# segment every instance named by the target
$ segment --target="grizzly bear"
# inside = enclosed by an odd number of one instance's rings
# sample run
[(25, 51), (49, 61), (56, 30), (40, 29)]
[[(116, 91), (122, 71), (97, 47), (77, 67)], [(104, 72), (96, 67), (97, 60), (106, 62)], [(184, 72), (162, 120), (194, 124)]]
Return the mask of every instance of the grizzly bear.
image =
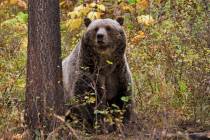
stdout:
[[(117, 106), (121, 109), (125, 107), (124, 116), (124, 121), (128, 121), (130, 118), (132, 107), (132, 97), (131, 99), (132, 92), (131, 83), (132, 85), (131, 73), (128, 64), (125, 52), (126, 46), (126, 36), (122, 26), (124, 20), (121, 16), (115, 20), (109, 19), (97, 19), (92, 21), (86, 17), (84, 20), (85, 26), (87, 27), (86, 31), (82, 37), (81, 41), (78, 43), (76, 47), (67, 58), (64, 59), (62, 64), (63, 70), (63, 81), (65, 98), (66, 102), (74, 96), (78, 96), (81, 101), (86, 94), (89, 93), (96, 95), (96, 100), (93, 105), (86, 105), (87, 115), (82, 114), (89, 122), (93, 122), (94, 118), (94, 111), (100, 106), (104, 107), (113, 105), (113, 104)], [(126, 102), (121, 98), (129, 98)]]

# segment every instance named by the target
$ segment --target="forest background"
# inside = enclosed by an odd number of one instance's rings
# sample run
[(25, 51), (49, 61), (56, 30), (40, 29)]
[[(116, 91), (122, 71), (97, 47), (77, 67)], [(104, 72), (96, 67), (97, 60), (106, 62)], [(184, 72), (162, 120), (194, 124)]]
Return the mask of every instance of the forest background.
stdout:
[[(85, 30), (82, 19), (86, 16), (92, 19), (99, 18), (115, 18), (119, 16), (123, 16), (125, 20), (124, 27), (127, 37), (127, 56), (134, 80), (135, 111), (138, 115), (140, 124), (142, 130), (152, 134), (154, 131), (181, 132), (197, 132), (210, 130), (210, 69), (209, 65), (210, 45), (209, 12), (209, 5), (208, 0), (99, 0), (95, 1), (87, 0), (60, 0), (61, 34), (62, 58), (68, 55), (78, 42)], [(24, 118), (23, 120), (24, 109), (26, 74), (27, 38), (27, 22), (28, 18), (27, 9), (27, 0), (0, 0), (0, 137), (5, 133), (21, 134), (24, 128)]]

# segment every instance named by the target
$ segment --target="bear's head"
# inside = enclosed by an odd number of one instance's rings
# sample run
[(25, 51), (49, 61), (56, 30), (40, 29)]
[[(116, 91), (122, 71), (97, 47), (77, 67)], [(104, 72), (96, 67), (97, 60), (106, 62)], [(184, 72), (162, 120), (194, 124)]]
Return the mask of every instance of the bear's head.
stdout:
[(89, 18), (85, 18), (84, 20), (85, 26), (86, 24), (87, 29), (83, 37), (83, 39), (86, 45), (92, 48), (94, 51), (95, 52), (99, 54), (111, 54), (117, 50), (122, 50), (124, 53), (124, 50), (126, 46), (126, 40), (124, 31), (122, 27), (124, 19), (121, 17), (120, 17), (115, 20), (109, 19), (99, 19), (91, 21)]

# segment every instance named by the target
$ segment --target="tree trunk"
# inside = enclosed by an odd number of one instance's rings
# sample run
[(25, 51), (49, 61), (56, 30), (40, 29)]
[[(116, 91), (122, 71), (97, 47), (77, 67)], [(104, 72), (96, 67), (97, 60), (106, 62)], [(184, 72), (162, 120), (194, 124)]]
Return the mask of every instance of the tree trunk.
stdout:
[(57, 123), (53, 117), (53, 113), (60, 115), (62, 115), (64, 111), (64, 102), (62, 83), (62, 75), (61, 54), (60, 29), (59, 25), (60, 21), (59, 12), (59, 0), (29, 0), (29, 6), (28, 11), (29, 11), (28, 34), (28, 44), (27, 73), (26, 94), (25, 115), (25, 119), (29, 129), (32, 135), (33, 139), (36, 137), (37, 132), (44, 132), (45, 135), (51, 131), (55, 128)]

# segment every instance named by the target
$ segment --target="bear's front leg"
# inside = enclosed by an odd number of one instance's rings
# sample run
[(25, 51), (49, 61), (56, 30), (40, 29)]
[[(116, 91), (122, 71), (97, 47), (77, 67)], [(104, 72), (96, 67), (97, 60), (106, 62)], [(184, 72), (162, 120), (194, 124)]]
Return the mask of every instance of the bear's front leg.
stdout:
[(131, 74), (128, 68), (126, 66), (125, 69), (122, 70), (119, 76), (119, 81), (118, 96), (120, 96), (120, 102), (119, 100), (120, 106), (123, 108), (121, 109), (125, 109), (124, 118), (124, 122), (127, 123), (131, 120), (131, 117), (133, 113), (133, 105), (132, 88), (132, 83)]
[(82, 120), (84, 120), (82, 121), (87, 123), (83, 125), (89, 129), (93, 129), (94, 121), (94, 108), (95, 104), (94, 103), (90, 103), (89, 99), (95, 91), (93, 80), (89, 77), (85, 75), (80, 75), (78, 79), (76, 81), (74, 85), (73, 91), (77, 101), (76, 107), (72, 108), (73, 109), (72, 111), (76, 114), (78, 114), (79, 119)]

